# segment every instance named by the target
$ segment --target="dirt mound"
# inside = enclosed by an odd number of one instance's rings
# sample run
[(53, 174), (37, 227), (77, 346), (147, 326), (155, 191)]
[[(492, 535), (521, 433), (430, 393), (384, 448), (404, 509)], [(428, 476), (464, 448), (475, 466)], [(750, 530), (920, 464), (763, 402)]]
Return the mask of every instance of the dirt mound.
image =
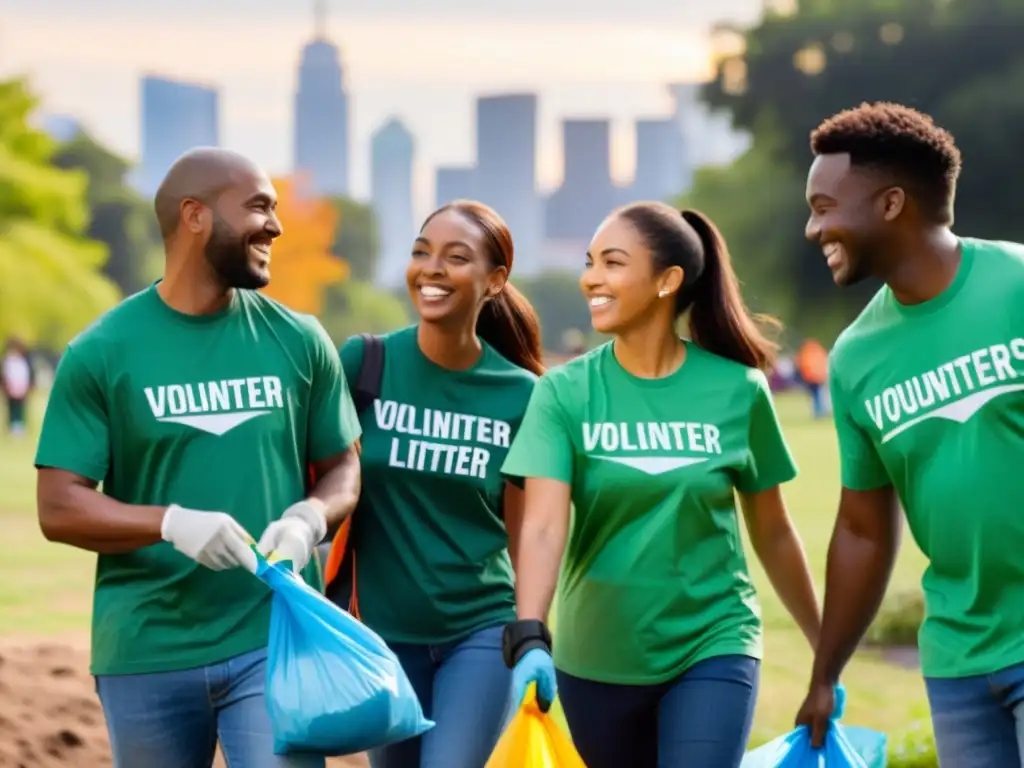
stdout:
[[(0, 647), (0, 768), (62, 768), (73, 765), (101, 768), (113, 765), (103, 715), (88, 668), (88, 651), (77, 644), (51, 643), (34, 644), (5, 642)], [(328, 760), (329, 768), (364, 768), (368, 763), (362, 757)], [(223, 762), (218, 761), (217, 766), (223, 768)]]

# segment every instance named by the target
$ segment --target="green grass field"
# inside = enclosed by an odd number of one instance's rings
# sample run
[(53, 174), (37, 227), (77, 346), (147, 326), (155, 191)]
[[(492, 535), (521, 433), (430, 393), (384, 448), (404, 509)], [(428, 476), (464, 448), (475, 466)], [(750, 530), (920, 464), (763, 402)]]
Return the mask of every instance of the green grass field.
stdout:
[[(4, 535), (4, 557), (0, 559), (0, 634), (38, 637), (87, 631), (94, 559), (90, 555), (44, 541), (35, 518), (35, 479), (32, 464), (34, 441), (0, 436), (0, 528)], [(809, 554), (819, 589), (823, 590), (825, 557), (838, 497), (838, 466), (834, 434), (829, 421), (812, 422), (804, 396), (781, 396), (777, 403), (800, 468), (800, 476), (786, 490), (787, 501)], [(759, 743), (789, 730), (806, 688), (811, 660), (809, 647), (773, 593), (755, 558), (750, 556), (760, 591), (766, 628), (766, 652), (753, 743)], [(877, 728), (897, 739), (908, 731), (930, 730), (924, 687), (918, 672), (895, 667), (867, 650), (857, 655), (843, 678), (848, 691), (847, 723)], [(925, 560), (907, 535), (890, 591), (917, 588)], [(38, 424), (41, 404), (36, 403), (34, 423)]]

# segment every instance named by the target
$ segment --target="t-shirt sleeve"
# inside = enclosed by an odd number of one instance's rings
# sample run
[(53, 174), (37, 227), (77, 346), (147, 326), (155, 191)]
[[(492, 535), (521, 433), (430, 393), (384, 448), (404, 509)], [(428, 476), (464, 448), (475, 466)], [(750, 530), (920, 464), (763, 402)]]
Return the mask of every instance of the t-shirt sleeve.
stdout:
[(44, 415), (34, 466), (63, 469), (101, 484), (108, 472), (110, 459), (110, 430), (107, 394), (99, 378), (94, 371), (87, 353), (73, 343), (67, 347), (58, 364)]
[(753, 371), (751, 377), (754, 387), (749, 418), (748, 449), (748, 460), (739, 475), (736, 489), (743, 493), (758, 493), (791, 480), (797, 476), (797, 466), (783, 433), (767, 379), (761, 371)]
[(310, 389), (309, 427), (309, 459), (314, 462), (329, 458), (344, 451), (361, 436), (361, 429), (338, 351), (318, 320), (310, 318), (314, 332), (312, 357), (313, 365)]
[(830, 359), (829, 384), (834, 421), (838, 442), (842, 485), (852, 490), (873, 490), (890, 484), (890, 480), (884, 466), (870, 437), (862, 427), (856, 423), (851, 413), (849, 400), (843, 390), (840, 378), (836, 373), (834, 366)]
[(502, 473), (508, 478), (546, 478), (571, 483), (573, 478), (574, 448), (565, 412), (558, 400), (556, 388), (551, 379), (546, 375), (538, 379), (534, 387), (520, 426), (502, 466)]

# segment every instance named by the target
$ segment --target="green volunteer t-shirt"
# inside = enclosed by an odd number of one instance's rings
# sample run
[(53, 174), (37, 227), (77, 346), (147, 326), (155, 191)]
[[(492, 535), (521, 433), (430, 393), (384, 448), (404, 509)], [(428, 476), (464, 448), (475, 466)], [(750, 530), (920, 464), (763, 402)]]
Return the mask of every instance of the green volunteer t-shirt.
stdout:
[[(176, 312), (161, 299), (154, 285), (125, 300), (72, 340), (61, 359), (47, 405), (35, 464), (67, 470), (101, 483), (103, 493), (126, 504), (169, 505), (230, 513), (256, 539), (289, 505), (304, 498), (308, 464), (343, 452), (359, 435), (359, 426), (335, 348), (317, 320), (295, 313), (256, 292), (236, 291), (228, 308), (214, 315), (192, 316)], [(126, 554), (98, 556), (92, 624), (92, 672), (98, 675), (162, 672), (211, 664), (266, 645), (271, 595), (265, 585), (242, 568), (213, 572), (162, 542)]]
[[(380, 397), (362, 415), (362, 494), (353, 518), (350, 541), (355, 553), (358, 605), (363, 621), (389, 642), (434, 644), (458, 640), (478, 630), (515, 619), (514, 580), (503, 517), (505, 481), (499, 470), (528, 403), (537, 376), (512, 364), (486, 343), (477, 363), (465, 371), (453, 371), (438, 366), (421, 353), (415, 325), (383, 336), (385, 361)], [(355, 336), (342, 346), (341, 356), (350, 387), (355, 389), (363, 356), (364, 340)], [(338, 599), (347, 600), (347, 585)]]
[(511, 475), (554, 479), (571, 484), (574, 513), (561, 575), (554, 642), (555, 664), (563, 671), (584, 679), (619, 684), (654, 684), (674, 678), (699, 661), (728, 653), (762, 657), (760, 609), (742, 546), (735, 492), (756, 493), (792, 479), (797, 471), (781, 431), (764, 374), (712, 354), (688, 342), (686, 361), (675, 373), (657, 380), (633, 377), (618, 362), (611, 342), (545, 374), (538, 382), (517, 437), (502, 469)]
[(962, 237), (962, 260), (953, 283), (940, 295), (920, 305), (902, 306), (885, 286), (835, 343), (830, 359), (830, 386), (840, 451), (843, 486), (861, 491), (893, 484), (898, 493), (915, 540), (930, 562), (922, 581), (927, 613), (919, 634), (922, 671), (928, 677), (955, 677), (986, 674), (1024, 661), (1024, 457), (1024, 246)]

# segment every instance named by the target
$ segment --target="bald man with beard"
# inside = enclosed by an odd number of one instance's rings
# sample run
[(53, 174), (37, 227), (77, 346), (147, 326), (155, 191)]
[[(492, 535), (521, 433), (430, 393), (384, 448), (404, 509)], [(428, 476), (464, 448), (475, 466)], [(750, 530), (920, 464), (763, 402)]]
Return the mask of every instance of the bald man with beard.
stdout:
[[(69, 343), (56, 372), (37, 452), (39, 523), (48, 540), (98, 553), (93, 605), (91, 662), (117, 768), (199, 768), (212, 765), (218, 739), (229, 765), (241, 768), (324, 766), (323, 757), (274, 755), (272, 730), (264, 697), (270, 592), (254, 575), (257, 560), (251, 546), (290, 562), (310, 582), (319, 575), (310, 555), (328, 530), (352, 512), (359, 493), (359, 465), (354, 445), (361, 432), (336, 349), (317, 319), (294, 312), (257, 292), (271, 281), (271, 244), (282, 234), (275, 191), (268, 177), (248, 159), (226, 150), (199, 148), (176, 160), (154, 197), (165, 247), (164, 277), (101, 316)], [(308, 489), (309, 466), (318, 482)]]

